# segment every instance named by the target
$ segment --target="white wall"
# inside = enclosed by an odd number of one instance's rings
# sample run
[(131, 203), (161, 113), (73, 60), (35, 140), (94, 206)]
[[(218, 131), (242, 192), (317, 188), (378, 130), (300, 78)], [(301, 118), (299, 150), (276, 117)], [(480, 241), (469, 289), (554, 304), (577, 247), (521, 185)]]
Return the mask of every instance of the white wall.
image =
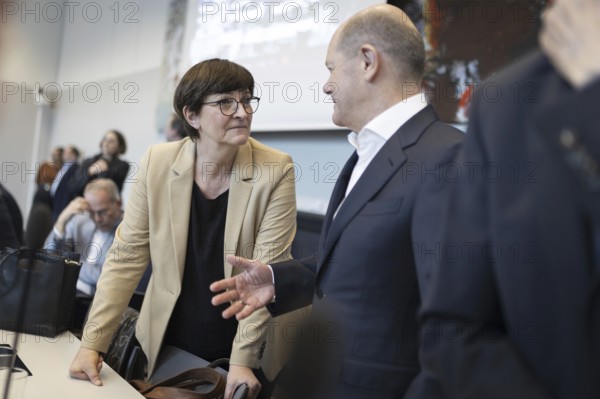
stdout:
[[(37, 89), (43, 87), (56, 79), (62, 38), (62, 21), (53, 19), (51, 14), (47, 13), (48, 18), (44, 18), (43, 11), (52, 0), (42, 0), (31, 3), (13, 2), (4, 3), (0, 39), (0, 47), (2, 54), (0, 58), (0, 79), (2, 83), (2, 100), (0, 111), (0, 181), (16, 198), (25, 217), (29, 199), (33, 196), (36, 162), (46, 158), (48, 154), (48, 139), (51, 133), (52, 110), (45, 102), (43, 96), (37, 95)], [(35, 142), (36, 120), (38, 132), (39, 142)]]
[[(146, 0), (122, 3), (107, 1), (102, 3), (102, 17), (98, 18), (90, 11), (91, 18), (75, 18), (73, 22), (65, 22), (63, 41), (58, 79), (61, 85), (74, 87), (72, 98), (65, 95), (56, 105), (51, 146), (73, 144), (79, 147), (85, 158), (99, 152), (99, 142), (106, 131), (113, 128), (121, 131), (127, 139), (128, 151), (122, 158), (133, 163), (130, 172), (135, 172), (137, 163), (148, 145), (162, 141), (156, 129), (155, 113), (159, 91), (159, 80), (169, 1)], [(126, 199), (129, 189), (126, 183), (124, 194)]]

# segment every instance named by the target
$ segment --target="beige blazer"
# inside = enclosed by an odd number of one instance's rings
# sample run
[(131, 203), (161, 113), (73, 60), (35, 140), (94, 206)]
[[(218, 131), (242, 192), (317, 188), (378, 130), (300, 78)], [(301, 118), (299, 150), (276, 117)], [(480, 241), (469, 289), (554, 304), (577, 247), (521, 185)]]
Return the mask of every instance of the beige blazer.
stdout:
[[(106, 259), (82, 339), (82, 346), (104, 352), (108, 349), (114, 330), (151, 258), (153, 270), (138, 321), (136, 335), (148, 359), (150, 376), (154, 368), (170, 316), (179, 296), (184, 269), (189, 222), (196, 147), (194, 142), (187, 138), (179, 142), (161, 144), (150, 147), (142, 159), (128, 199), (123, 221), (117, 230), (114, 242)], [(296, 231), (295, 180), (293, 164), (290, 156), (262, 144), (251, 138), (247, 143), (239, 147), (232, 172), (224, 238), (225, 254), (234, 254), (267, 262), (290, 259), (290, 246)], [(295, 319), (295, 314), (286, 315), (273, 323), (268, 312), (263, 308), (239, 324), (230, 359), (231, 363), (256, 368), (262, 366), (268, 378), (273, 379), (285, 362), (287, 350), (278, 346), (291, 343), (283, 334), (288, 331), (285, 324)], [(225, 261), (224, 276), (231, 276), (233, 267)], [(207, 173), (215, 169), (210, 165), (206, 165)]]

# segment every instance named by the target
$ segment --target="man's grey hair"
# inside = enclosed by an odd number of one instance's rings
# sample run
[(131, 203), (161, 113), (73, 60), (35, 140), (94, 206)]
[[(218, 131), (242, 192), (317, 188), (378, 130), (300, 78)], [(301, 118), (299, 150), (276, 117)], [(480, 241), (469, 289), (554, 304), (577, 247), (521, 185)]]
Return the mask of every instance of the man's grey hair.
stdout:
[(101, 190), (105, 191), (108, 195), (111, 201), (116, 201), (120, 200), (120, 196), (117, 185), (113, 180), (106, 178), (99, 178), (92, 181), (86, 185), (84, 191), (84, 196), (85, 194)]
[(340, 30), (339, 49), (347, 55), (353, 55), (363, 44), (370, 44), (389, 57), (394, 63), (400, 79), (404, 81), (409, 80), (420, 84), (425, 72), (425, 55), (424, 42), (422, 36), (414, 26), (407, 15), (402, 12), (389, 12), (379, 9), (372, 9), (358, 14), (349, 19)]

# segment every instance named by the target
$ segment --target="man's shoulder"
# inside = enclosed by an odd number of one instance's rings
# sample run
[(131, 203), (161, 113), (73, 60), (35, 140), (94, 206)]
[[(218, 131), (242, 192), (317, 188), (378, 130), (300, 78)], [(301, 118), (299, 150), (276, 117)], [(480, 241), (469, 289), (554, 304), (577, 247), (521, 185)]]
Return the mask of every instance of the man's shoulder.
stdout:
[(549, 73), (554, 73), (554, 69), (545, 55), (538, 49), (536, 49), (526, 54), (493, 75), (484, 82), (490, 84), (493, 82), (504, 86), (512, 84), (516, 81), (526, 79), (533, 80), (541, 78)]
[(430, 124), (424, 129), (419, 139), (418, 145), (422, 147), (426, 147), (428, 152), (434, 151), (437, 149), (444, 151), (449, 148), (460, 144), (465, 139), (465, 134), (456, 127), (444, 122), (440, 120), (436, 112), (432, 109), (430, 109), (432, 120)]
[(546, 56), (539, 50), (534, 50), (482, 81), (475, 90), (474, 101), (495, 108), (499, 105), (527, 104), (526, 105), (539, 103), (545, 100), (542, 93), (553, 92), (553, 87), (560, 84), (560, 78)]
[(437, 120), (428, 129), (440, 136), (441, 139), (447, 142), (451, 143), (455, 143), (460, 142), (464, 139), (465, 135), (463, 131), (456, 127), (443, 121)]

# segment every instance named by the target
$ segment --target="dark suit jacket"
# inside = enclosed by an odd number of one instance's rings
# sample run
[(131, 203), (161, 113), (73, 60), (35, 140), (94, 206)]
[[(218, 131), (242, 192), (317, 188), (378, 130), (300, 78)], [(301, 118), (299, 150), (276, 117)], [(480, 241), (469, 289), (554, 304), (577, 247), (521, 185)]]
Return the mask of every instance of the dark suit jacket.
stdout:
[[(270, 308), (276, 314), (313, 302), (313, 313), (320, 321), (307, 332), (316, 341), (337, 347), (330, 351), (338, 353), (328, 370), (335, 382), (335, 393), (326, 396), (350, 399), (367, 398), (389, 399), (401, 397), (418, 371), (416, 313), (420, 303), (420, 296), (413, 254), (411, 229), (415, 204), (420, 200), (422, 188), (427, 181), (441, 177), (441, 166), (450, 161), (464, 135), (457, 130), (440, 122), (432, 108), (428, 106), (404, 124), (387, 142), (375, 157), (341, 206), (335, 218), (331, 219), (343, 196), (357, 156), (353, 154), (339, 176), (326, 215), (320, 241), (320, 250), (316, 257), (273, 265), (275, 275), (276, 301)], [(303, 375), (295, 375), (296, 381), (303, 381)]]
[[(600, 233), (598, 217), (600, 202), (600, 143), (599, 126), (600, 80), (578, 93), (559, 77), (542, 53), (536, 52), (491, 80), (504, 94), (493, 101), (482, 91), (476, 96), (471, 122), (459, 164), (473, 164), (472, 179), (465, 176), (453, 188), (445, 242), (464, 250), (459, 256), (443, 257), (423, 304), (422, 367), (439, 379), (439, 395), (445, 398), (477, 399), (600, 398)], [(406, 395), (412, 399), (424, 395)]]
[(128, 174), (129, 168), (129, 163), (117, 158), (113, 158), (108, 164), (108, 170), (101, 173), (96, 173), (92, 175), (88, 175), (88, 168), (103, 156), (99, 153), (93, 157), (88, 158), (83, 161), (78, 169), (72, 182), (71, 190), (74, 192), (75, 196), (82, 196), (86, 184), (92, 180), (100, 178), (108, 178), (114, 181), (117, 185), (120, 193), (122, 191), (123, 185)]
[(62, 211), (76, 196), (71, 187), (76, 175), (79, 165), (78, 163), (73, 163), (67, 170), (62, 177), (52, 198), (52, 223), (54, 224)]

